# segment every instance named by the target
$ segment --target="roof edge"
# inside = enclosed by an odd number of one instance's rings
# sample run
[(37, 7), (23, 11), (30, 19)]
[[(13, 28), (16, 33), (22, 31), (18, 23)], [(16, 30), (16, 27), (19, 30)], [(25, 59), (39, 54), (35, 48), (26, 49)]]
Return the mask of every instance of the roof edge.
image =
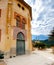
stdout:
[(18, 1), (24, 5), (25, 7), (29, 9), (29, 11), (31, 19), (32, 21), (32, 7), (29, 5), (23, 0), (16, 0)]

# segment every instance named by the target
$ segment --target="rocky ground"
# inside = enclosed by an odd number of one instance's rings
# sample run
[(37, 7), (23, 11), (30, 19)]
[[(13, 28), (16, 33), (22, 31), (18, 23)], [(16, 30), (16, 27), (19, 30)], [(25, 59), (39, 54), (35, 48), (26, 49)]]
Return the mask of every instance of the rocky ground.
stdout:
[(11, 58), (8, 59), (0, 60), (0, 65), (54, 65), (54, 54), (52, 54), (52, 49), (42, 50), (37, 50), (37, 48), (34, 52), (33, 50), (31, 54), (22, 55)]
[(34, 51), (30, 54), (17, 56), (13, 58), (9, 59), (4, 59), (4, 60), (7, 65), (54, 65), (54, 56), (51, 52), (51, 50), (47, 50), (49, 49), (45, 50), (41, 51), (43, 50), (36, 50)]

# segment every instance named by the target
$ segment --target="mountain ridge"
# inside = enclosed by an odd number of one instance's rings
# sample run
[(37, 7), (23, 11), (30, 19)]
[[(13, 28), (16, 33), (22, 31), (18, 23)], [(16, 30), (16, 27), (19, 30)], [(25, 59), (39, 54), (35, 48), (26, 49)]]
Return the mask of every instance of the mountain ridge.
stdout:
[(44, 40), (48, 39), (49, 36), (47, 35), (32, 35), (32, 40)]

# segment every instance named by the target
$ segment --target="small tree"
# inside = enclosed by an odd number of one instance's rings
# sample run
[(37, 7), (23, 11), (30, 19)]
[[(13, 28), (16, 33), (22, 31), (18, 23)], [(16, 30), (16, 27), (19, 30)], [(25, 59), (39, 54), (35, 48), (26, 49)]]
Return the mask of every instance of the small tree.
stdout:
[(49, 40), (53, 41), (54, 39), (54, 27), (52, 31), (51, 30), (51, 35), (49, 35)]
[(35, 47), (39, 49), (45, 49), (46, 47), (46, 45), (44, 43), (40, 42), (36, 42), (34, 46)]
[(52, 31), (51, 30), (51, 35), (49, 35), (49, 40), (51, 43), (53, 53), (54, 55), (54, 27)]

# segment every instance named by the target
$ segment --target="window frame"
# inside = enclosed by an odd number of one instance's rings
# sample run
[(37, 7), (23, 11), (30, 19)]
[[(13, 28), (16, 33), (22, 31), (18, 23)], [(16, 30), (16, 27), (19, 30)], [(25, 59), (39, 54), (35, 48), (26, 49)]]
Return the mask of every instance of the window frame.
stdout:
[(25, 29), (25, 23), (26, 25), (25, 21), (26, 22), (24, 18), (22, 20), (22, 29)]
[(17, 16), (16, 19), (16, 27), (20, 27), (20, 16)]
[(22, 10), (25, 10), (24, 6), (23, 8), (22, 6)]
[(18, 2), (17, 6), (18, 4), (18, 7), (22, 7), (21, 6)]

